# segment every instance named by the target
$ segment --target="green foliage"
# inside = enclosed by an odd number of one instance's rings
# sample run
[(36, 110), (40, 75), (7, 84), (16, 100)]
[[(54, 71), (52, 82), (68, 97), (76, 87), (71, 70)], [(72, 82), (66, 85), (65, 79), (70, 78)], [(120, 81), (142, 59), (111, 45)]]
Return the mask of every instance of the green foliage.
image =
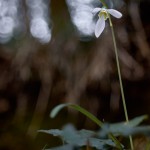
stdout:
[(89, 112), (83, 108), (77, 105), (71, 104), (61, 104), (57, 106), (51, 111), (50, 117), (54, 117), (57, 115), (59, 111), (65, 107), (70, 107), (80, 112), (86, 116), (94, 122), (99, 125), (100, 129), (101, 130), (96, 131), (92, 131), (83, 129), (84, 130), (77, 131), (73, 125), (67, 125), (61, 130), (57, 129), (45, 130), (39, 130), (39, 132), (41, 132), (53, 135), (53, 136), (57, 136), (61, 138), (64, 144), (64, 145), (55, 148), (49, 149), (46, 150), (58, 150), (56, 149), (62, 150), (66, 149), (71, 150), (75, 147), (78, 149), (82, 147), (89, 146), (94, 148), (98, 150), (103, 149), (103, 150), (107, 150), (111, 148), (120, 149), (124, 149), (124, 146), (118, 141), (117, 136), (126, 137), (133, 135), (140, 134), (150, 135), (150, 126), (138, 126), (141, 122), (148, 118), (148, 116), (146, 115), (140, 116), (133, 119), (128, 122), (129, 123), (125, 122), (117, 123), (113, 124), (103, 123), (100, 121), (93, 115)]
[(147, 115), (142, 115), (144, 116), (140, 116), (135, 118), (131, 120), (127, 123), (128, 122), (124, 122), (112, 124), (104, 124), (102, 128), (103, 129), (99, 131), (99, 135), (103, 137), (106, 137), (108, 133), (111, 133), (116, 136), (127, 136), (137, 134), (143, 134), (147, 135), (145, 134), (150, 133), (150, 126), (138, 126), (141, 122), (148, 118)]
[[(51, 135), (61, 137), (62, 141), (67, 144), (65, 147), (68, 146), (72, 147), (70, 146), (82, 147), (88, 145), (95, 148), (99, 150), (100, 149), (106, 150), (111, 147), (116, 147), (116, 145), (112, 140), (108, 139), (100, 139), (96, 133), (96, 132), (88, 130), (82, 130), (78, 131), (71, 125), (67, 125), (61, 130), (56, 129), (46, 130), (40, 130), (40, 132), (48, 133), (49, 134), (53, 134)], [(64, 148), (64, 144), (62, 147), (58, 147), (62, 149)]]
[(61, 104), (57, 106), (51, 111), (50, 117), (54, 118), (58, 113), (59, 111), (65, 107), (70, 107), (80, 112), (86, 116), (94, 122), (99, 126), (102, 127), (103, 123), (93, 115), (89, 112), (83, 108), (77, 105), (73, 104)]
[[(52, 110), (50, 115), (52, 118), (56, 116), (59, 111), (65, 107), (70, 107), (80, 112), (86, 116), (94, 122), (100, 127), (104, 126), (103, 125), (103, 123), (97, 118), (92, 114), (83, 108), (77, 105), (73, 104), (61, 104), (57, 106)], [(122, 146), (121, 145), (117, 139), (110, 133), (109, 132), (109, 136), (112, 140), (113, 141), (115, 142), (117, 148), (121, 149)]]
[(100, 0), (100, 1), (104, 7), (105, 6), (107, 9), (107, 6), (105, 2), (105, 0)]

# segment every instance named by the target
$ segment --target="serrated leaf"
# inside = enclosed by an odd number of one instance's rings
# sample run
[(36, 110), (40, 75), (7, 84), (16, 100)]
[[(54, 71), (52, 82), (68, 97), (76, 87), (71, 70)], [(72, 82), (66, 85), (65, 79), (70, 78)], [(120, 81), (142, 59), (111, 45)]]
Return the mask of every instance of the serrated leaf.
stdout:
[(108, 139), (100, 139), (92, 136), (94, 136), (97, 134), (93, 131), (87, 130), (83, 130), (77, 131), (72, 125), (68, 125), (66, 126), (61, 130), (56, 129), (46, 130), (40, 130), (40, 132), (49, 133), (47, 134), (52, 134), (52, 135), (61, 137), (62, 140), (67, 144), (76, 146), (80, 147), (85, 146), (89, 144), (92, 147), (94, 147), (98, 149), (102, 149), (104, 150), (106, 146), (112, 147), (116, 147), (114, 142), (112, 140)]
[(108, 134), (111, 133), (116, 136), (117, 136), (121, 135), (126, 136), (130, 135), (131, 131), (132, 128), (130, 126), (122, 125), (124, 124), (115, 125), (115, 126), (111, 124), (104, 124), (102, 128), (99, 132), (99, 136), (105, 138), (103, 137), (107, 137)]
[(150, 126), (141, 126), (137, 127), (134, 127), (131, 131), (132, 134), (142, 134), (148, 136), (150, 136)]
[(137, 117), (129, 121), (128, 125), (131, 125), (129, 126), (134, 127), (138, 125), (144, 121), (144, 120), (148, 119), (148, 115), (144, 115)]
[(150, 133), (150, 128), (149, 126), (145, 126), (135, 127), (138, 125), (144, 120), (148, 118), (147, 117), (146, 115), (138, 117), (137, 117), (133, 119), (130, 121), (129, 122), (129, 123), (124, 122), (112, 124), (104, 124), (102, 128), (102, 130), (100, 130), (99, 135), (100, 137), (104, 137), (108, 135), (110, 133), (111, 133), (116, 136), (122, 135), (123, 136), (127, 136), (135, 134), (140, 134), (138, 133), (143, 134)]
[(127, 123), (128, 122), (123, 122), (119, 123), (109, 124), (110, 127), (113, 132), (116, 130), (117, 132), (117, 130), (121, 130), (129, 128), (129, 126), (132, 127), (134, 127), (138, 125), (143, 121), (149, 117), (146, 115), (142, 115), (144, 116), (140, 116), (135, 118), (131, 120)]
[[(103, 125), (103, 122), (102, 122), (92, 114), (83, 108), (77, 105), (73, 104), (61, 104), (57, 106), (51, 111), (50, 115), (52, 118), (56, 116), (60, 110), (64, 108), (65, 107), (70, 107), (80, 112), (86, 116), (94, 122), (100, 127), (104, 126)], [(109, 137), (115, 142), (117, 147), (120, 148), (122, 147), (119, 141), (115, 138), (114, 137), (112, 134), (109, 134)]]

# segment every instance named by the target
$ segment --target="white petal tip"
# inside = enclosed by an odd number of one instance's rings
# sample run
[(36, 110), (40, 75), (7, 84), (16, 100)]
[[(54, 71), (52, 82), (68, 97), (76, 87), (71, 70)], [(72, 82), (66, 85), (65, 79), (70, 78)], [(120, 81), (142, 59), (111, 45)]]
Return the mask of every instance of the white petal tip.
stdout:
[(100, 35), (96, 35), (95, 33), (95, 37), (98, 38), (99, 38)]
[(112, 9), (108, 9), (107, 11), (113, 16), (117, 18), (121, 18), (122, 17), (122, 13), (119, 12), (119, 11)]
[(95, 36), (98, 38), (101, 34), (103, 31), (105, 27), (105, 20), (103, 15), (101, 18), (99, 18), (96, 24), (95, 29)]
[(94, 15), (100, 11), (102, 9), (100, 8), (94, 8), (92, 11), (92, 12)]

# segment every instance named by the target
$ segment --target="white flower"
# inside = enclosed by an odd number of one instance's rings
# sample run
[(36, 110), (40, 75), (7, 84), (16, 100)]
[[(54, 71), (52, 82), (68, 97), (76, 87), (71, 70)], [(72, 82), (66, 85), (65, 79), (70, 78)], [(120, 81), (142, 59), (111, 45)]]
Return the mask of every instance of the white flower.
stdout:
[(110, 14), (115, 17), (117, 18), (121, 18), (122, 16), (122, 15), (119, 11), (112, 9), (100, 8), (96, 8), (93, 10), (93, 14), (95, 14), (99, 12), (98, 17), (99, 15), (99, 18), (96, 24), (95, 29), (95, 36), (98, 38), (101, 34), (103, 31), (105, 27), (105, 22), (107, 19), (108, 17), (109, 19), (109, 14)]

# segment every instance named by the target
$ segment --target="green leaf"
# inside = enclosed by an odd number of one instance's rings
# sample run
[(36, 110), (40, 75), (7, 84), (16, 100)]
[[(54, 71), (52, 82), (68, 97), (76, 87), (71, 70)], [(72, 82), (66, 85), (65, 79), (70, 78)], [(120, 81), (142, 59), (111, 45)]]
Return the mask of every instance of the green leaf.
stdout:
[(148, 115), (144, 115), (137, 117), (129, 121), (128, 125), (131, 125), (129, 126), (134, 127), (138, 125), (144, 121), (144, 120), (148, 119)]
[(70, 104), (62, 104), (58, 105), (51, 111), (50, 116), (52, 118), (56, 117), (56, 116), (59, 112), (61, 110), (65, 107), (69, 105)]
[(89, 146), (93, 147), (100, 150), (101, 149), (105, 150), (106, 147), (116, 147), (115, 143), (112, 140), (108, 139), (100, 139), (95, 136), (96, 134), (95, 132), (88, 130), (83, 130), (77, 131), (72, 125), (68, 125), (66, 126), (61, 130), (56, 129), (46, 130), (40, 130), (40, 132), (42, 132), (54, 135), (55, 136), (61, 137), (62, 140), (67, 144), (80, 147), (85, 146), (89, 144)]
[(100, 0), (100, 2), (101, 2), (103, 6), (107, 8), (107, 6), (104, 0)]
[(50, 116), (52, 118), (53, 118), (57, 115), (59, 111), (65, 107), (70, 107), (80, 112), (86, 116), (94, 122), (99, 126), (102, 127), (103, 123), (92, 114), (83, 108), (77, 105), (73, 104), (61, 104), (57, 106), (51, 111)]
[(102, 128), (102, 130), (100, 130), (99, 135), (100, 137), (104, 137), (108, 135), (110, 133), (111, 133), (116, 136), (122, 135), (123, 136), (128, 136), (130, 135), (142, 133), (143, 134), (150, 133), (150, 128), (149, 126), (145, 126), (135, 127), (138, 125), (144, 120), (148, 118), (147, 115), (142, 116), (138, 117), (137, 117), (133, 119), (130, 121), (128, 122), (130, 123), (124, 122), (112, 124), (104, 124)]
[[(86, 116), (94, 122), (99, 126), (102, 127), (103, 125), (103, 123), (97, 118), (92, 114), (83, 108), (77, 105), (73, 104), (61, 104), (57, 106), (51, 111), (50, 116), (53, 118), (57, 115), (59, 111), (65, 107), (70, 107), (80, 112)], [(112, 134), (110, 135), (109, 133), (110, 138), (116, 143), (116, 145), (120, 150), (121, 146), (121, 145), (119, 141), (115, 138), (114, 138)]]

